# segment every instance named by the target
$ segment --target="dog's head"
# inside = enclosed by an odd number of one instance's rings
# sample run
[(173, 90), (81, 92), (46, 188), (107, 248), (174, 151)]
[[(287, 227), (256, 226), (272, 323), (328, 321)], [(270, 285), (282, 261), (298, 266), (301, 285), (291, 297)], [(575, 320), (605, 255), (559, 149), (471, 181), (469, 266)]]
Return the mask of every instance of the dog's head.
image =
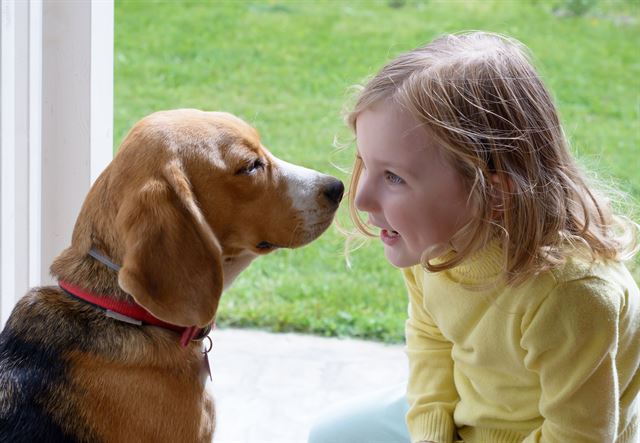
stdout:
[[(119, 286), (156, 317), (178, 325), (207, 325), (214, 317), (221, 293), (254, 258), (282, 247), (293, 248), (307, 244), (324, 232), (331, 223), (343, 193), (343, 184), (335, 178), (279, 160), (262, 145), (257, 130), (232, 114), (183, 109), (154, 113), (135, 125), (124, 141), (119, 152), (92, 189), (81, 214), (93, 218), (104, 210), (112, 215), (114, 229), (103, 229), (101, 242), (113, 245), (111, 254), (123, 264), (118, 276)], [(74, 230), (74, 243), (81, 240)], [(82, 250), (89, 247), (85, 238)]]

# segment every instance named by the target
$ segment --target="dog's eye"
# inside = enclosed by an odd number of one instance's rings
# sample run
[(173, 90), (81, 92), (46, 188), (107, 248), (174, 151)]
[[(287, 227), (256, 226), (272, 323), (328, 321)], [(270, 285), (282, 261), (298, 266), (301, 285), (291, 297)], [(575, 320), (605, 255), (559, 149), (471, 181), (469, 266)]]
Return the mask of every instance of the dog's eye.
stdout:
[(236, 172), (236, 175), (251, 175), (256, 173), (265, 167), (265, 163), (263, 159), (259, 158), (248, 165), (241, 168)]

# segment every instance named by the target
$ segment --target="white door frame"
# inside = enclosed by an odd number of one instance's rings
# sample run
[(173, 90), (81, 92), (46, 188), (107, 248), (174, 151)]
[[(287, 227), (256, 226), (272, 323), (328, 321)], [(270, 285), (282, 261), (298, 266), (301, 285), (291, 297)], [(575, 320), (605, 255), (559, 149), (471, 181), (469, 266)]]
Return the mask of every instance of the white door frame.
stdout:
[(113, 48), (114, 0), (3, 0), (1, 8), (0, 39), (0, 280), (0, 328), (4, 325), (15, 303), (30, 287), (53, 283), (48, 271), (53, 258), (69, 245), (74, 222), (84, 197), (90, 186), (111, 159), (113, 142)]

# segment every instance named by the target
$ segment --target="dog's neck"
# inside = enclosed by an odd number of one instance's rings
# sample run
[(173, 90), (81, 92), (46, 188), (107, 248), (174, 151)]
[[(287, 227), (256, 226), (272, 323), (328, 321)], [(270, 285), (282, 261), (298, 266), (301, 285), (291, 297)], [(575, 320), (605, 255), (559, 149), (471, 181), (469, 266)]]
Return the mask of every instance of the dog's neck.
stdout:
[(51, 274), (56, 278), (83, 287), (88, 290), (100, 294), (107, 294), (114, 299), (123, 300), (132, 300), (131, 296), (124, 292), (118, 285), (118, 273), (90, 255), (88, 250), (85, 254), (77, 252), (74, 247), (69, 247), (56, 258), (50, 268)]
[[(121, 289), (118, 283), (118, 273), (102, 264), (89, 255), (90, 248), (94, 247), (104, 255), (117, 262), (123, 255), (118, 237), (113, 227), (118, 208), (118, 204), (109, 202), (118, 200), (119, 194), (109, 187), (109, 177), (110, 165), (97, 179), (91, 188), (83, 204), (73, 229), (71, 245), (59, 254), (54, 260), (50, 268), (51, 275), (58, 280), (62, 280), (77, 285), (95, 293), (107, 295), (118, 300), (133, 300), (130, 296)], [(114, 198), (105, 200), (103, 196), (113, 194)]]

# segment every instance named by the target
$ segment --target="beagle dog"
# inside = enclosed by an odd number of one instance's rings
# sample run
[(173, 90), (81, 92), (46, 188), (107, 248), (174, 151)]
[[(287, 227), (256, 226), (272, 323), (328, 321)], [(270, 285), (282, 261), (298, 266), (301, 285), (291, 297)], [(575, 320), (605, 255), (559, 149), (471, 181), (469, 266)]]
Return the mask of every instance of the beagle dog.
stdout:
[(202, 339), (213, 323), (221, 294), (251, 261), (278, 248), (295, 248), (313, 241), (330, 226), (345, 189), (338, 179), (279, 160), (262, 145), (257, 130), (229, 113), (182, 109), (154, 113), (136, 124), (125, 139), (117, 155), (92, 186), (77, 218), (70, 246), (55, 259), (50, 269), (60, 286), (32, 288), (17, 304), (0, 336), (0, 442), (211, 442), (215, 426), (214, 404), (205, 389)]

